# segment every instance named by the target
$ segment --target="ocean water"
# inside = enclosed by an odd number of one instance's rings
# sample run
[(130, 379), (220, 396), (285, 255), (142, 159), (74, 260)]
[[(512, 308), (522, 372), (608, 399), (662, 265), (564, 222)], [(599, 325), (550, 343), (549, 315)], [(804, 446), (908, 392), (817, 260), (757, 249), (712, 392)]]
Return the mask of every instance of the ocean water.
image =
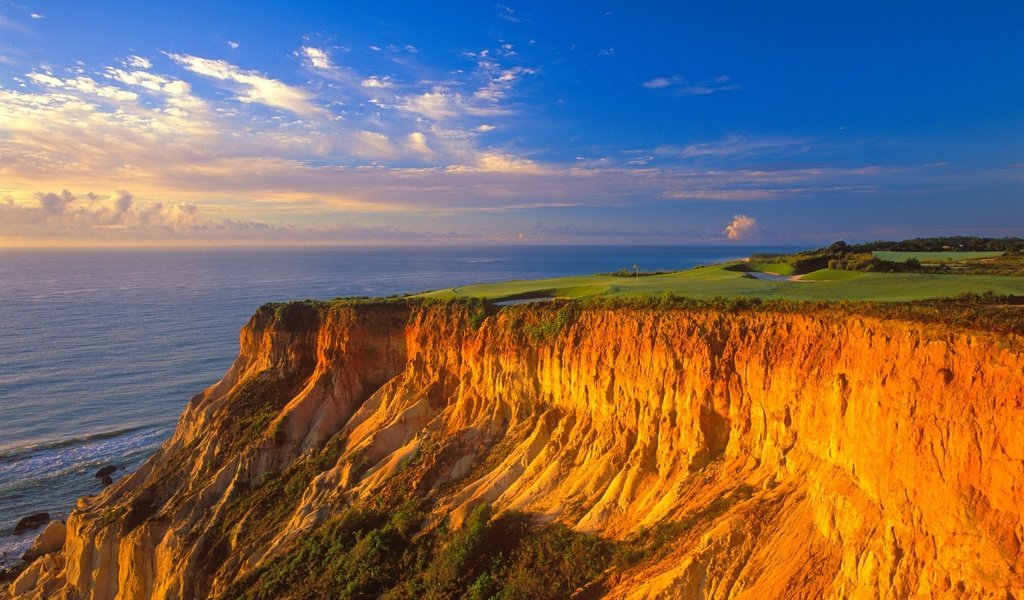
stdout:
[(344, 248), (208, 249), (0, 250), (0, 565), (15, 561), (39, 531), (16, 536), (12, 530), (20, 517), (45, 510), (54, 518), (66, 518), (77, 497), (98, 493), (103, 488), (93, 472), (109, 463), (122, 468), (114, 476), (120, 478), (138, 466), (169, 436), (188, 398), (218, 380), (238, 353), (238, 332), (256, 308), (266, 302), (307, 298), (326, 299), (347, 295), (385, 296), (483, 282), (606, 272), (639, 264), (644, 270), (682, 269), (765, 251), (792, 251), (796, 248), (664, 247), (517, 247), (453, 248)]

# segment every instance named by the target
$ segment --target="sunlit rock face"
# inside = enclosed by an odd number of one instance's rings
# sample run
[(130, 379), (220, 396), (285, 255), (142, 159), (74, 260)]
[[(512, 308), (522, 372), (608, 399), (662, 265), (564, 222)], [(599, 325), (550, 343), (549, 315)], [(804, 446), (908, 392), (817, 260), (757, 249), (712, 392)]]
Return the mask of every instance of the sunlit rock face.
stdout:
[[(1015, 336), (947, 329), (941, 325), (882, 320), (823, 311), (793, 312), (639, 307), (520, 306), (481, 316), (477, 307), (397, 303), (262, 308), (242, 330), (240, 356), (221, 381), (191, 400), (172, 439), (140, 470), (93, 497), (82, 499), (68, 521), (64, 549), (38, 559), (7, 591), (14, 597), (121, 598), (200, 598), (216, 596), (347, 504), (417, 495), (427, 499), (435, 519), (456, 526), (481, 502), (614, 540), (627, 539), (660, 524), (676, 523), (669, 552), (605, 572), (600, 594), (614, 598), (1004, 598), (1024, 595), (1024, 389), (1024, 340)], [(290, 478), (281, 493), (254, 500), (251, 492), (274, 478)], [(326, 446), (337, 448), (330, 461), (311, 468), (309, 458)], [(293, 477), (299, 465), (313, 469), (307, 479)]]

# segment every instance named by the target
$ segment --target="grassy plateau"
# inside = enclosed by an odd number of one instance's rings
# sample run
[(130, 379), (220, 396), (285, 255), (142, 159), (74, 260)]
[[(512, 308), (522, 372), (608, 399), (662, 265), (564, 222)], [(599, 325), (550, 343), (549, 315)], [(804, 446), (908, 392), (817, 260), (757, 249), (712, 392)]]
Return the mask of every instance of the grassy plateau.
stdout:
[(971, 260), (1001, 257), (1005, 252), (997, 251), (935, 251), (931, 252), (897, 251), (873, 251), (874, 256), (886, 261), (899, 262), (905, 262), (912, 259), (925, 263), (952, 263)]
[(904, 301), (947, 297), (959, 294), (992, 292), (998, 295), (1024, 295), (1024, 278), (1015, 276), (899, 273), (867, 273), (821, 269), (792, 282), (757, 279), (743, 272), (730, 269), (730, 265), (716, 265), (673, 273), (632, 279), (595, 275), (483, 284), (444, 289), (426, 293), (423, 297), (444, 298), (478, 298), (495, 301), (535, 297), (583, 298), (597, 296), (619, 296), (628, 295), (651, 296), (667, 293), (694, 298), (738, 297), (776, 298), (798, 300), (841, 300)]
[[(786, 262), (786, 256), (777, 261), (754, 260), (704, 266), (682, 271), (636, 277), (628, 277), (603, 274), (477, 284), (427, 292), (420, 297), (441, 299), (474, 298), (495, 302), (547, 298), (578, 298), (673, 295), (699, 299), (722, 297), (827, 301), (872, 301), (895, 302), (945, 298), (967, 293), (1024, 296), (1024, 276), (1015, 269), (994, 274), (958, 271), (957, 266), (981, 259), (1000, 257), (1003, 252), (876, 252), (882, 260), (898, 263), (913, 259), (922, 263), (940, 263), (954, 267), (941, 272), (887, 272), (826, 268), (803, 271)], [(777, 277), (758, 278), (763, 273)]]

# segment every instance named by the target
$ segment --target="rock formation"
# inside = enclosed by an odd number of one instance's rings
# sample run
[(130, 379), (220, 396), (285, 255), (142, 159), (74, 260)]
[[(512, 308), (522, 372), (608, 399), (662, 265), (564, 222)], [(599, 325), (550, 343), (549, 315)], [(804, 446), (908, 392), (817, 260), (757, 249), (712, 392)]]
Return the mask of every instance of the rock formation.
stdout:
[(644, 549), (608, 563), (574, 593), (581, 598), (1006, 598), (1024, 595), (1024, 338), (812, 307), (802, 311), (678, 306), (581, 306), (561, 302), (491, 311), (460, 304), (394, 302), (264, 306), (242, 331), (240, 355), (223, 379), (190, 401), (173, 436), (144, 466), (93, 497), (82, 498), (68, 520), (63, 550), (38, 558), (7, 591), (14, 598), (231, 598), (267, 579), (266, 566), (290, 553), (349, 506), (392, 508), (413, 497), (427, 509), (418, 531), (458, 531), (478, 506), (560, 525), (620, 548)]
[(24, 560), (28, 561), (32, 561), (42, 556), (58, 551), (63, 547), (66, 535), (66, 527), (64, 523), (60, 521), (51, 521), (44, 530), (37, 538), (29, 549), (23, 555)]
[(39, 512), (21, 518), (17, 523), (13, 531), (14, 535), (18, 535), (39, 527), (50, 521), (50, 517), (49, 513), (43, 512)]

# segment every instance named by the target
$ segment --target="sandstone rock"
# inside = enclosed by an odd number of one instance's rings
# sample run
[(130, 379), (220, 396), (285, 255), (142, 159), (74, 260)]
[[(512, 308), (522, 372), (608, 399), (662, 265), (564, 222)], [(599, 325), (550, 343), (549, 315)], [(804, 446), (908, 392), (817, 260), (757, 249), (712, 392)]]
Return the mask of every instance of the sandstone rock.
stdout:
[(13, 531), (14, 535), (19, 535), (29, 530), (37, 528), (46, 523), (50, 520), (49, 513), (43, 512), (42, 512), (29, 515), (19, 520)]
[(36, 539), (30, 548), (24, 553), (23, 558), (26, 561), (31, 561), (41, 556), (60, 550), (64, 546), (66, 531), (66, 527), (64, 523), (60, 521), (51, 521), (40, 535)]
[[(274, 557), (287, 543), (353, 501), (387, 498), (400, 480), (423, 492), (437, 519), (459, 520), (481, 502), (542, 516), (616, 541), (661, 525), (676, 524), (678, 533), (659, 555), (605, 572), (601, 586), (610, 598), (1002, 598), (1024, 596), (1024, 397), (1024, 338), (822, 311), (585, 308), (557, 328), (559, 303), (544, 306), (513, 307), (470, 327), (470, 309), (456, 306), (412, 307), (398, 303), (303, 310), (282, 319), (262, 308), (241, 333), (241, 354), (222, 380), (190, 401), (173, 436), (146, 465), (97, 497), (82, 499), (69, 518), (64, 548), (37, 560), (21, 579), (15, 597), (50, 593), (94, 599), (214, 597)], [(341, 457), (312, 478), (284, 520), (263, 532), (243, 530), (260, 520), (256, 513), (225, 523), (243, 492), (280, 473), (328, 440), (341, 441)], [(455, 450), (453, 460), (413, 471), (410, 457), (429, 455), (428, 439)], [(260, 429), (240, 428), (255, 411), (264, 411)]]
[(63, 562), (59, 554), (53, 553), (39, 558), (22, 571), (7, 590), (10, 596), (17, 598), (29, 598), (33, 600), (46, 600), (55, 596), (64, 583), (61, 573)]

